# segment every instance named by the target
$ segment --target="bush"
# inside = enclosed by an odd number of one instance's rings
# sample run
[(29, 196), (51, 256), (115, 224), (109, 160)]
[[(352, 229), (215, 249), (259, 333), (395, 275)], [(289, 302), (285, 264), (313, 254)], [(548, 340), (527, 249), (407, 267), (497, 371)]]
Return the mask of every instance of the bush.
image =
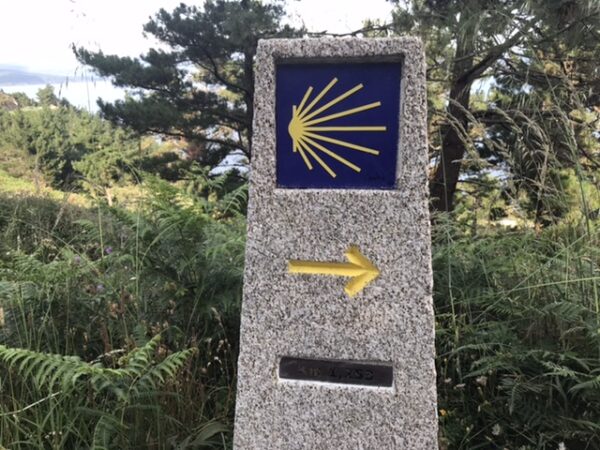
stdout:
[[(226, 196), (206, 198), (189, 195), (160, 181), (150, 181), (144, 204), (134, 211), (100, 205), (94, 209), (78, 208), (47, 199), (0, 197), (0, 307), (3, 319), (0, 323), (0, 433), (5, 447), (68, 448), (89, 447), (101, 443), (108, 448), (167, 448), (208, 445), (228, 446), (232, 422), (243, 261), (244, 219), (237, 211), (245, 202), (245, 189)], [(152, 380), (132, 396), (132, 387), (149, 373)], [(177, 364), (166, 372), (159, 368), (176, 359)], [(140, 352), (146, 356), (141, 364), (131, 362)]]
[(586, 226), (553, 226), (537, 234), (532, 231), (488, 231), (478, 234), (464, 233), (456, 225), (439, 223), (435, 230), (434, 247), (435, 299), (437, 326), (437, 361), (440, 416), (444, 445), (454, 449), (498, 448), (555, 449), (562, 443), (569, 449), (599, 449), (600, 445), (600, 297), (599, 289), (600, 251), (598, 232), (588, 233)]

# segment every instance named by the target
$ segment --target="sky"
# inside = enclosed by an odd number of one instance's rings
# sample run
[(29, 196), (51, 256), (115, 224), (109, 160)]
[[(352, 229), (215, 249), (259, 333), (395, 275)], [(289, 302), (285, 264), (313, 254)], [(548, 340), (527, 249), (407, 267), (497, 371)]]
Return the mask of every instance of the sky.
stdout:
[[(92, 49), (100, 49), (106, 53), (124, 56), (138, 56), (157, 43), (142, 36), (142, 26), (161, 8), (173, 10), (183, 0), (0, 0), (0, 64), (20, 66), (31, 71), (75, 77), (83, 72), (71, 51), (71, 44)], [(290, 21), (295, 24), (303, 24), (311, 31), (349, 32), (360, 28), (363, 20), (367, 18), (389, 20), (392, 5), (385, 0), (289, 0), (287, 9), (290, 14)], [(188, 0), (187, 4), (201, 4), (202, 0)]]

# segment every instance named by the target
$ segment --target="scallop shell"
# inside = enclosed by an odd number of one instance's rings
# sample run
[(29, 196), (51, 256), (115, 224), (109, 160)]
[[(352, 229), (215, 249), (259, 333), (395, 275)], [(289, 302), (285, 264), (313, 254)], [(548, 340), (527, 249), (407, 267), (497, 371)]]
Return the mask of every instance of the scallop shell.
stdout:
[(288, 126), (288, 131), (292, 139), (294, 152), (298, 152), (309, 170), (313, 170), (313, 165), (310, 158), (314, 159), (332, 178), (336, 178), (336, 172), (317, 154), (320, 152), (338, 161), (356, 172), (360, 172), (361, 168), (328, 148), (322, 143), (327, 143), (370, 154), (376, 156), (380, 154), (379, 150), (366, 147), (342, 140), (330, 137), (322, 133), (333, 132), (386, 132), (386, 126), (327, 126), (327, 122), (343, 117), (352, 115), (381, 106), (380, 101), (367, 104), (332, 114), (323, 115), (329, 108), (343, 101), (363, 88), (363, 84), (359, 84), (321, 106), (319, 103), (337, 82), (338, 78), (333, 78), (325, 88), (308, 103), (313, 91), (313, 87), (309, 86), (299, 105), (293, 105), (292, 117)]

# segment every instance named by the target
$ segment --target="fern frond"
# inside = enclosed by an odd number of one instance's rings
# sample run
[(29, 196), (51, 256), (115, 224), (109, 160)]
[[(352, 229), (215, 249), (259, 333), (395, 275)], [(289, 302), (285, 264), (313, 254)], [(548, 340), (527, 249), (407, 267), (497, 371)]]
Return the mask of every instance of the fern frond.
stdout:
[(146, 389), (151, 388), (155, 388), (158, 384), (163, 384), (167, 381), (174, 378), (180, 370), (186, 363), (197, 351), (195, 348), (192, 348), (174, 353), (170, 355), (152, 368), (140, 378), (138, 384)]

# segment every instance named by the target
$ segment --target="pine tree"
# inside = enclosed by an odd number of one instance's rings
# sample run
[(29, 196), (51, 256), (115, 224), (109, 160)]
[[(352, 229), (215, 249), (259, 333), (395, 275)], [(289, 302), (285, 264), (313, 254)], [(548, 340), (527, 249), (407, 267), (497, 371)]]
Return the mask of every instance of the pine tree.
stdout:
[[(503, 117), (491, 110), (500, 104), (478, 105), (472, 93), (473, 84), (483, 79), (492, 82), (512, 79), (512, 87), (504, 90), (503, 107), (509, 100), (511, 110), (520, 109), (524, 85), (535, 90), (540, 97), (551, 97), (558, 79), (546, 70), (540, 71), (539, 60), (547, 56), (557, 58), (572, 58), (584, 48), (588, 58), (597, 58), (600, 51), (600, 4), (595, 0), (534, 0), (414, 0), (407, 2), (396, 1), (399, 5), (394, 14), (394, 32), (420, 34), (427, 45), (430, 106), (437, 118), (432, 131), (432, 147), (440, 150), (434, 155), (437, 162), (431, 181), (431, 192), (434, 210), (450, 211), (453, 207), (459, 177), (468, 165), (464, 158), (468, 151), (494, 153), (494, 139), (499, 125), (504, 127), (504, 131), (515, 136), (510, 117)], [(589, 99), (597, 98), (600, 77), (588, 68), (578, 88), (581, 92), (587, 89), (595, 92)], [(473, 142), (472, 135), (474, 125), (483, 126), (478, 142)], [(563, 85), (568, 84), (569, 75), (564, 71)], [(541, 83), (531, 83), (534, 74)], [(504, 89), (510, 86), (504, 82)]]
[(254, 57), (259, 39), (297, 36), (302, 32), (280, 23), (285, 13), (280, 2), (263, 3), (257, 0), (207, 0), (201, 8), (181, 4), (171, 14), (162, 8), (143, 30), (171, 48), (167, 50), (152, 49), (138, 59), (109, 55), (80, 48), (74, 49), (78, 59), (96, 70), (99, 75), (111, 77), (115, 85), (135, 89), (137, 93), (113, 104), (99, 101), (102, 114), (116, 123), (125, 124), (142, 133), (155, 133), (184, 138), (191, 142), (196, 157), (205, 163), (213, 165), (218, 163), (224, 155), (239, 148), (249, 157), (252, 139), (251, 131), (254, 94)]

